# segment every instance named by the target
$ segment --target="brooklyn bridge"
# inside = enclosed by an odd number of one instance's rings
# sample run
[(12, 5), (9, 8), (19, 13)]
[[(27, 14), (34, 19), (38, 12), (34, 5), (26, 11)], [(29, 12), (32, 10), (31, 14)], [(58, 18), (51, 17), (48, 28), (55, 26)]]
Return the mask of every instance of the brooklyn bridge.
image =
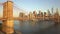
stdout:
[[(31, 21), (38, 20), (52, 20), (57, 23), (60, 23), (60, 17), (57, 10), (56, 14), (55, 14), (51, 16), (49, 15), (45, 16), (47, 15), (41, 16), (36, 16), (36, 15), (33, 17), (31, 17), (31, 15), (24, 17), (14, 17), (13, 14), (13, 6), (14, 8), (13, 4), (14, 5), (12, 1), (6, 1), (8, 2), (4, 2), (3, 5), (3, 17), (0, 17), (0, 21), (1, 19), (3, 23), (2, 26), (2, 31), (6, 33), (6, 34), (10, 34), (14, 33), (14, 27), (13, 29), (14, 25), (14, 20), (19, 20), (23, 21), (24, 20), (33, 20)], [(0, 5), (1, 5), (1, 4), (0, 3)]]

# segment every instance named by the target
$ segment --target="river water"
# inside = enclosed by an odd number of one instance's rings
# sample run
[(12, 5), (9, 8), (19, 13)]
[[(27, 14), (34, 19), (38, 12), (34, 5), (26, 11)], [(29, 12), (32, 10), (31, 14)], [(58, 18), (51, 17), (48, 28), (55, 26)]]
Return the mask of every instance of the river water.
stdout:
[[(14, 23), (14, 27), (15, 31), (19, 32), (20, 33), (21, 32), (23, 34), (60, 34), (60, 25), (54, 26), (55, 22), (54, 24), (54, 21), (48, 20), (50, 21), (44, 20), (46, 21), (42, 20), (44, 21), (40, 20), (42, 21), (19, 21), (15, 20)], [(1, 20), (0, 23), (2, 23)], [(17, 34), (19, 33), (14, 33)]]
[[(14, 25), (15, 31), (18, 31), (22, 33), (23, 34), (38, 34), (36, 33), (41, 34), (42, 34), (42, 32), (46, 31), (47, 28), (52, 28), (50, 27), (54, 26), (55, 22), (54, 24), (54, 21), (48, 20), (50, 21), (14, 21)], [(45, 34), (44, 32), (43, 34)]]

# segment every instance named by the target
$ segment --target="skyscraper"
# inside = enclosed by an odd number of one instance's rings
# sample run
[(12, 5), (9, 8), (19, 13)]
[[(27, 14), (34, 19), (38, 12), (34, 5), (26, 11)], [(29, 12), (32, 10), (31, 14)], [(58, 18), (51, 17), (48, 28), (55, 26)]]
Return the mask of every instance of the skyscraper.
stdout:
[(53, 15), (54, 10), (55, 9), (51, 8), (52, 14)]
[(25, 13), (21, 12), (20, 11), (19, 17), (24, 17), (25, 15)]
[(33, 11), (34, 16), (37, 17), (37, 12), (35, 11)]
[(51, 14), (48, 8), (47, 12), (49, 17), (51, 16)]

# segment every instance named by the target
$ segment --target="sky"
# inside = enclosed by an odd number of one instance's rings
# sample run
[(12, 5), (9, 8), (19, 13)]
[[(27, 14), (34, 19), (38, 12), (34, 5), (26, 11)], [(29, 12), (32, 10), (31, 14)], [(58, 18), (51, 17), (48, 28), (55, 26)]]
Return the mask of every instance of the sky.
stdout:
[[(10, 0), (13, 1), (14, 5), (19, 8), (19, 9), (15, 8), (14, 9), (14, 16), (18, 16), (18, 15), (21, 10), (18, 10), (21, 9), (25, 11), (25, 13), (27, 13), (31, 11), (32, 12), (35, 10), (38, 12), (37, 10), (41, 10), (43, 12), (47, 11), (49, 8), (50, 12), (52, 7), (53, 7), (55, 11), (56, 8), (60, 9), (60, 0)], [(2, 15), (2, 7), (0, 5), (0, 13), (1, 11), (0, 15)], [(0, 0), (0, 3), (3, 3), (8, 0)], [(16, 10), (15, 11), (15, 9), (16, 9)]]

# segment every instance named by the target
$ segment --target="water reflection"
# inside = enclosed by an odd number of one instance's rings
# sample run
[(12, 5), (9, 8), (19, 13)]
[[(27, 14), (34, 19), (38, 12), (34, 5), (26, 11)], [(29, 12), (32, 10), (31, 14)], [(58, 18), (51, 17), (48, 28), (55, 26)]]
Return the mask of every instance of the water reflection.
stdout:
[(22, 32), (22, 34), (34, 34), (32, 33), (37, 32), (47, 28), (54, 25), (54, 22), (49, 20), (50, 21), (19, 21), (15, 20), (14, 22), (14, 26), (15, 30)]

